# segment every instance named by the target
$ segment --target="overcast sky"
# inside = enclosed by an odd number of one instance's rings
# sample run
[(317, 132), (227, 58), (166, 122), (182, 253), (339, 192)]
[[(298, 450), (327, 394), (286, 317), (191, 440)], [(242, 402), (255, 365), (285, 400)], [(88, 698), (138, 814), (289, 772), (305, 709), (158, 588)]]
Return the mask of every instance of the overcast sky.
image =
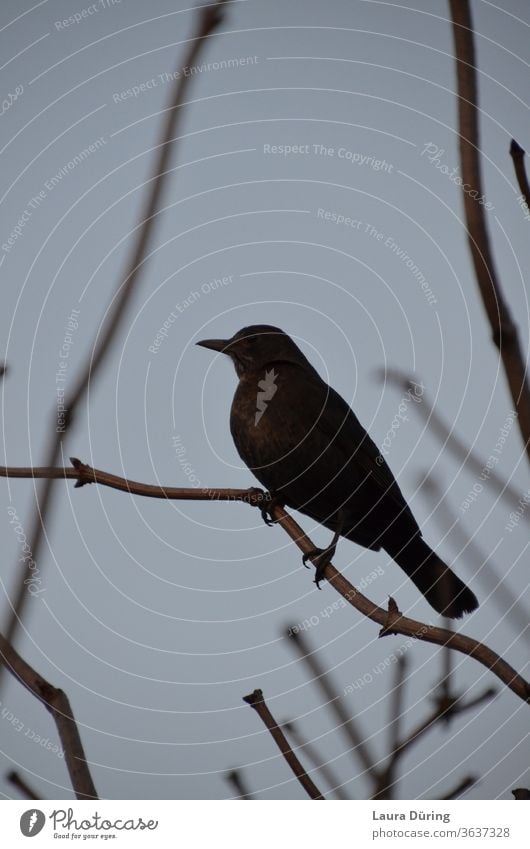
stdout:
[[(193, 79), (147, 261), (121, 332), (61, 451), (109, 471), (154, 484), (246, 487), (255, 483), (236, 453), (229, 433), (229, 410), (237, 379), (229, 362), (193, 345), (199, 338), (227, 336), (249, 323), (271, 323), (291, 333), (322, 375), (347, 399), (378, 445), (388, 439), (388, 461), (428, 540), (473, 588), (482, 606), (457, 627), (493, 648), (524, 673), (529, 646), (499, 592), (492, 596), (483, 580), (484, 556), (528, 610), (528, 512), (509, 528), (511, 506), (486, 480), (476, 500), (463, 506), (480, 478), (438, 442), (409, 397), (399, 428), (392, 425), (405, 395), (379, 373), (396, 367), (416, 377), (427, 399), (486, 464), (505, 429), (497, 470), (523, 499), (530, 483), (511, 402), (476, 287), (462, 220), (462, 198), (455, 181), (458, 156), (453, 49), (447, 2), (413, 0), (408, 5), (374, 0), (243, 0), (229, 5), (224, 25), (205, 46)], [(378, 628), (348, 606), (328, 607), (340, 598), (326, 583), (318, 593), (297, 549), (280, 529), (264, 527), (258, 512), (239, 504), (160, 502), (101, 488), (58, 484), (38, 573), (40, 593), (31, 598), (16, 647), (29, 662), (71, 698), (99, 794), (115, 798), (229, 798), (224, 772), (241, 766), (250, 789), (264, 799), (304, 797), (243, 695), (261, 686), (277, 720), (295, 718), (352, 797), (369, 796), (369, 785), (333, 715), (283, 634), (287, 624), (312, 623), (306, 635), (379, 759), (386, 755), (389, 692), (398, 649), (408, 657), (405, 731), (426, 717), (442, 663), (439, 649), (394, 637), (377, 640)], [(180, 68), (195, 18), (187, 3), (98, 0), (89, 2), (5, 0), (0, 10), (2, 57), (1, 279), (0, 356), (10, 367), (2, 386), (3, 458), (8, 465), (40, 465), (61, 389), (68, 393), (93, 344), (130, 252), (176, 68)], [(511, 137), (528, 147), (528, 3), (474, 0), (486, 213), (502, 283), (528, 352), (530, 323), (524, 270), (528, 264), (530, 222), (521, 208), (508, 150)], [(528, 783), (527, 707), (503, 687), (494, 701), (434, 731), (403, 760), (398, 796), (437, 799), (469, 774), (481, 777), (468, 798), (511, 798), (510, 789)], [(14, 795), (3, 775), (15, 765), (48, 798), (72, 797), (52, 720), (15, 680), (4, 679), (0, 699), (0, 791)], [(437, 622), (435, 614), (389, 557), (342, 540), (334, 563), (381, 606), (393, 595), (402, 610), (423, 621)], [(1, 621), (5, 622), (21, 567), (12, 511), (28, 533), (35, 499), (32, 481), (3, 482)], [(455, 654), (455, 684), (472, 698), (497, 681), (481, 665)], [(418, 479), (427, 471), (443, 490), (443, 510), (435, 511)], [(297, 516), (317, 543), (330, 535)], [(475, 541), (483, 557), (462, 550), (462, 539)]]

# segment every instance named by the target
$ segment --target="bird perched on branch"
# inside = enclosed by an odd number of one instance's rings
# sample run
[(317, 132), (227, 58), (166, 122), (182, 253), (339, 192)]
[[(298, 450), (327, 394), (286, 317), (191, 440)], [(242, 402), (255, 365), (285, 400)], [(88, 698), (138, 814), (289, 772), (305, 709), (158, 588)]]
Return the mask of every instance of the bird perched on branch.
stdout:
[(389, 467), (349, 406), (320, 376), (291, 338), (280, 329), (265, 324), (243, 328), (230, 339), (203, 340), (196, 344), (230, 356), (240, 380), (231, 407), (230, 428), (237, 449), (244, 462), (270, 494), (273, 503), (281, 503), (300, 511), (334, 532), (334, 537), (328, 549), (318, 551), (316, 578), (317, 585), (341, 535), (371, 550), (384, 549), (412, 580), (434, 609), (445, 616), (457, 618), (477, 608), (478, 602), (473, 593), (424, 541), (418, 525)]

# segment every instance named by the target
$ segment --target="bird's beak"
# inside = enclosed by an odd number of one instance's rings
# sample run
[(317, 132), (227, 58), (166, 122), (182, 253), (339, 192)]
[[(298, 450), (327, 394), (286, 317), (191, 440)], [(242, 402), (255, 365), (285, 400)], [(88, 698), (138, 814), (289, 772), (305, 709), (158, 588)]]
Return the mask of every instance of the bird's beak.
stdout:
[(212, 350), (218, 352), (228, 353), (228, 348), (232, 340), (214, 339), (209, 339), (205, 340), (201, 340), (196, 343), (198, 345)]

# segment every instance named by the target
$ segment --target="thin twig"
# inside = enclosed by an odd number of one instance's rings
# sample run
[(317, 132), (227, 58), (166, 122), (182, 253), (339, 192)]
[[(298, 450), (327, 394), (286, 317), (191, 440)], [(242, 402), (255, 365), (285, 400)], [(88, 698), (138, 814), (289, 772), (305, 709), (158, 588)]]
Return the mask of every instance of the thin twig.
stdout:
[(6, 779), (15, 787), (16, 787), (24, 798), (31, 800), (38, 800), (44, 797), (39, 796), (19, 773), (13, 770), (6, 775)]
[(338, 779), (334, 774), (332, 769), (329, 764), (323, 761), (314, 747), (307, 741), (302, 736), (293, 720), (282, 722), (282, 727), (287, 733), (292, 740), (297, 749), (302, 749), (308, 760), (310, 760), (326, 782), (337, 799), (344, 800), (349, 799), (342, 788)]
[[(46, 466), (55, 466), (60, 457), (62, 443), (73, 421), (75, 414), (89, 387), (93, 388), (94, 380), (112, 343), (116, 338), (146, 259), (162, 193), (169, 169), (169, 161), (177, 134), (177, 124), (182, 115), (186, 91), (192, 76), (181, 72), (179, 63), (176, 85), (173, 90), (152, 173), (151, 186), (144, 208), (140, 215), (139, 232), (131, 254), (127, 260), (124, 274), (111, 301), (87, 362), (81, 371), (70, 396), (65, 399), (64, 405), (67, 411), (61, 433), (57, 427), (56, 410), (50, 425), (49, 443), (45, 454), (47, 458)], [(28, 599), (26, 584), (31, 575), (30, 564), (38, 560), (42, 548), (45, 524), (52, 502), (52, 476), (46, 476), (46, 482), (37, 496), (36, 510), (28, 538), (32, 556), (14, 594), (11, 611), (5, 632), (8, 641), (13, 642)], [(205, 41), (222, 21), (224, 0), (198, 8), (197, 31), (192, 36), (182, 67), (194, 66)]]
[(497, 604), (503, 616), (509, 611), (508, 622), (515, 628), (518, 636), (530, 643), (530, 616), (519, 599), (510, 589), (506, 581), (499, 578), (500, 571), (490, 561), (490, 555), (485, 555), (473, 539), (468, 537), (459, 521), (455, 519), (443, 495), (442, 488), (433, 476), (423, 475), (420, 485), (431, 504), (436, 507), (434, 519), (445, 533), (451, 527), (450, 539), (454, 539), (455, 547), (474, 564), (474, 574), (477, 580), (481, 581), (486, 591), (491, 597), (492, 602)]
[(528, 383), (526, 360), (521, 348), (517, 328), (502, 292), (495, 266), (486, 225), (484, 207), (475, 199), (483, 196), (483, 190), (479, 155), (480, 151), (478, 116), (478, 101), (474, 39), (469, 0), (449, 0), (452, 18), (457, 71), (460, 154), (464, 203), (469, 243), (477, 281), (485, 310), (491, 327), (494, 344), (498, 347), (514, 405), (518, 415), (518, 423), (526, 452), (530, 458), (530, 389)]
[(494, 698), (497, 692), (494, 688), (488, 688), (479, 695), (465, 702), (460, 698), (445, 699), (437, 698), (435, 706), (429, 715), (395, 746), (394, 750), (389, 753), (385, 768), (381, 772), (380, 784), (374, 798), (379, 799), (389, 798), (389, 793), (395, 781), (395, 775), (397, 764), (404, 754), (438, 723), (463, 714)]
[(302, 634), (292, 628), (288, 628), (286, 634), (295, 646), (304, 662), (308, 667), (316, 684), (321, 690), (326, 702), (336, 715), (339, 725), (350, 741), (352, 753), (358, 757), (362, 766), (375, 786), (378, 780), (378, 772), (375, 766), (375, 761), (369, 749), (365, 736), (347, 710), (343, 701), (336, 692), (329, 675), (322, 667), (315, 653), (311, 649)]
[(453, 789), (442, 797), (442, 800), (452, 800), (458, 798), (477, 783), (478, 779), (473, 776), (468, 776), (460, 781)]
[(515, 139), (512, 139), (510, 147), (510, 154), (512, 158), (515, 172), (521, 193), (526, 205), (527, 209), (530, 209), (530, 188), (527, 176), (524, 162), (525, 150), (517, 143)]
[[(399, 656), (395, 670), (395, 674), (391, 692), (390, 707), (389, 738), (389, 752), (393, 753), (399, 748), (401, 737), (401, 720), (404, 712), (403, 705), (404, 682), (407, 662), (405, 656)], [(395, 797), (397, 784), (396, 768), (397, 762), (390, 757), (386, 769), (380, 771), (380, 777), (378, 790), (374, 798), (385, 799), (391, 799)]]
[[(431, 403), (427, 399), (424, 391), (421, 396), (414, 396), (415, 403), (409, 405), (419, 413), (427, 424), (431, 433), (439, 439), (443, 447), (450, 451), (458, 462), (479, 477), (487, 470), (487, 487), (506, 500), (514, 507), (518, 509), (521, 505), (521, 493), (499, 475), (495, 468), (487, 467), (487, 461), (483, 460), (473, 452), (471, 448), (456, 434), (454, 427), (449, 427)], [(392, 368), (376, 372), (382, 382), (388, 381), (397, 387), (408, 392), (414, 385), (414, 379), (401, 370)], [(525, 521), (530, 521), (530, 514), (524, 516)]]
[(65, 761), (77, 799), (94, 799), (98, 798), (89, 770), (79, 733), (68, 698), (63, 691), (54, 687), (37, 673), (30, 665), (26, 663), (4, 637), (0, 633), (0, 656), (5, 666), (24, 687), (43, 703), (54, 719), (64, 752)]
[(228, 783), (232, 786), (235, 791), (237, 800), (253, 800), (255, 797), (249, 792), (240, 769), (233, 769), (225, 774), (225, 777)]
[[(432, 626), (404, 616), (391, 599), (387, 611), (376, 605), (353, 586), (331, 563), (327, 563), (323, 571), (326, 579), (353, 607), (373, 621), (382, 626), (379, 636), (398, 634), (413, 637), (424, 642), (450, 647), (474, 659), (486, 667), (524, 701), (530, 704), (530, 684), (494, 651), (471, 637)], [(79, 485), (89, 482), (104, 483), (117, 489), (155, 497), (185, 500), (213, 500), (240, 501), (262, 508), (266, 507), (269, 500), (268, 494), (254, 487), (245, 490), (222, 488), (195, 489), (154, 487), (129, 481), (79, 464), (84, 468), (70, 469), (44, 469), (0, 467), (0, 476), (34, 477), (36, 472), (44, 474), (50, 472), (56, 477), (77, 478)], [(318, 558), (314, 544), (294, 519), (280, 505), (272, 504), (269, 511), (273, 520), (278, 523), (304, 554), (318, 567)]]
[(287, 740), (283, 732), (273, 717), (264, 700), (262, 689), (256, 689), (250, 694), (243, 697), (243, 701), (249, 704), (258, 714), (270, 733), (288, 764), (304, 789), (313, 800), (323, 800), (324, 798), (312, 780), (307, 774), (302, 765), (294, 753)]

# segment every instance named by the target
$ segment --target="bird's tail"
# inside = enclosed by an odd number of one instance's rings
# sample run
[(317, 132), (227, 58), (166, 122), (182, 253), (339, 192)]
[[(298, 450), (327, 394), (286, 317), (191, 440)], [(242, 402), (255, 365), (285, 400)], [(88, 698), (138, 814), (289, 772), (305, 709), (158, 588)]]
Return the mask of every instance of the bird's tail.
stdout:
[(452, 570), (432, 551), (419, 535), (414, 537), (408, 544), (400, 549), (393, 550), (385, 549), (412, 580), (429, 603), (438, 613), (451, 618), (460, 618), (466, 613), (470, 613), (478, 607), (478, 602), (474, 594)]

